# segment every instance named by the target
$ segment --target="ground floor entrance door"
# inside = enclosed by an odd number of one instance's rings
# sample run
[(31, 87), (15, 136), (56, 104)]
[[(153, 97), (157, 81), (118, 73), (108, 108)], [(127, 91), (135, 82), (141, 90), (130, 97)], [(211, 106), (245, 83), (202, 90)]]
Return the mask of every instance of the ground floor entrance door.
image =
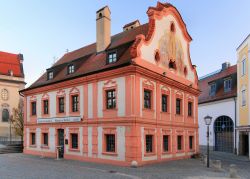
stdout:
[(63, 158), (64, 156), (64, 129), (58, 129), (58, 146), (60, 147), (59, 150), (59, 158)]
[(227, 116), (221, 116), (217, 118), (214, 123), (215, 144), (215, 149), (216, 151), (229, 152), (233, 152), (234, 144), (234, 124), (231, 118)]
[(240, 144), (240, 149), (239, 147), (240, 155), (250, 156), (249, 155), (249, 136), (247, 132), (240, 132), (240, 142), (239, 140)]

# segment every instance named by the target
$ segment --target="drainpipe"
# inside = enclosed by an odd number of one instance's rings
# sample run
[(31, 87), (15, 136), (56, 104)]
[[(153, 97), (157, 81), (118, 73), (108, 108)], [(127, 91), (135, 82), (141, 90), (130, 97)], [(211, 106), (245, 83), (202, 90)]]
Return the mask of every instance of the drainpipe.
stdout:
[(237, 148), (236, 137), (237, 135), (236, 134), (237, 120), (237, 116), (236, 112), (237, 108), (237, 103), (236, 105), (237, 101), (235, 96), (234, 98), (235, 108), (235, 119), (234, 132), (234, 136), (235, 134), (234, 138), (235, 144), (234, 149), (234, 153), (237, 154)]

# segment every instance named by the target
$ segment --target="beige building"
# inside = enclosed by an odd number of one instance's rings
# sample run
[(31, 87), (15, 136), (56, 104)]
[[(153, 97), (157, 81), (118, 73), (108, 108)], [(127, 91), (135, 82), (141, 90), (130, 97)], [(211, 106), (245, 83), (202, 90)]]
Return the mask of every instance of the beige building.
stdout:
[[(3, 52), (0, 51), (0, 142), (4, 140), (8, 140), (10, 136), (10, 118), (12, 114), (13, 110), (13, 108), (17, 108), (20, 99), (19, 90), (23, 89), (25, 86), (24, 78), (23, 63), (23, 55), (21, 54), (14, 54)], [(12, 130), (12, 139), (16, 138), (14, 130)]]

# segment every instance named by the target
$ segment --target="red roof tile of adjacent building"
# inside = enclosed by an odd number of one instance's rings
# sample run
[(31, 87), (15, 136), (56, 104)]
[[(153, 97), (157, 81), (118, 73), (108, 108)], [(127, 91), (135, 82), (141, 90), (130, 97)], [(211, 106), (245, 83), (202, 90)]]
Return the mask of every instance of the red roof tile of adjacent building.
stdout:
[(22, 54), (14, 54), (0, 51), (0, 75), (10, 75), (12, 70), (13, 74), (13, 76), (20, 77), (24, 77), (22, 63), (21, 61), (23, 60)]
[[(229, 98), (236, 97), (237, 95), (237, 65), (233, 65), (224, 70), (220, 70), (220, 71), (214, 74), (199, 80), (199, 88), (201, 91), (201, 93), (199, 97), (199, 104), (215, 101), (221, 100)], [(227, 92), (224, 92), (224, 79), (228, 77), (231, 77), (232, 81), (232, 87), (231, 91)], [(210, 88), (211, 87), (208, 85), (212, 83), (216, 83), (216, 92), (214, 96), (210, 96)]]

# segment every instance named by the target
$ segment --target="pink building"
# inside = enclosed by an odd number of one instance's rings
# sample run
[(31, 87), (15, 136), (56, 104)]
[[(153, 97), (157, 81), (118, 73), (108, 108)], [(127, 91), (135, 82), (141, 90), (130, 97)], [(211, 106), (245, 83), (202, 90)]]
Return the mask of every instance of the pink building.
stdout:
[(149, 22), (142, 25), (137, 21), (125, 25), (121, 33), (111, 36), (110, 32), (111, 24), (109, 7), (104, 7), (96, 12), (96, 19), (97, 27), (96, 32), (97, 42), (71, 52), (67, 53), (33, 84), (28, 88), (22, 91), (25, 97), (25, 120), (24, 153), (35, 155), (44, 155), (50, 157), (56, 157), (57, 148), (61, 147), (60, 157), (85, 161), (108, 163), (129, 166), (132, 162), (140, 165), (168, 160), (187, 158), (198, 152), (198, 118), (197, 114), (199, 93), (197, 76), (195, 67), (191, 62), (189, 51), (189, 45), (192, 40), (188, 32), (181, 16), (175, 7), (170, 4), (157, 3), (157, 7), (149, 7), (148, 12)]

